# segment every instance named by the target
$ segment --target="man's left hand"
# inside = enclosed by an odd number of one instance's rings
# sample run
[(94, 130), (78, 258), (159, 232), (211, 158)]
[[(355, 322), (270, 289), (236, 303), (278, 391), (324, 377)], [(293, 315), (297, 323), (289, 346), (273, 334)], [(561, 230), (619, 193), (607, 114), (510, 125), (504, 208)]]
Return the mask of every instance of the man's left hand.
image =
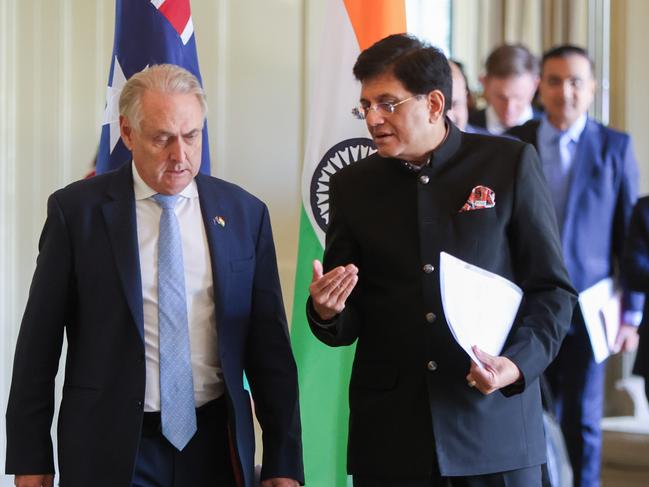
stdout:
[(613, 352), (631, 352), (636, 350), (638, 346), (639, 338), (637, 331), (637, 327), (629, 324), (623, 323), (619, 328)]
[(299, 487), (299, 482), (293, 479), (287, 478), (271, 478), (273, 479), (268, 479), (261, 481), (260, 487)]
[(471, 348), (485, 368), (481, 368), (473, 361), (469, 373), (466, 378), (469, 387), (474, 387), (481, 392), (486, 395), (512, 384), (521, 379), (521, 373), (517, 366), (507, 357), (499, 356), (493, 356), (481, 350), (476, 345)]

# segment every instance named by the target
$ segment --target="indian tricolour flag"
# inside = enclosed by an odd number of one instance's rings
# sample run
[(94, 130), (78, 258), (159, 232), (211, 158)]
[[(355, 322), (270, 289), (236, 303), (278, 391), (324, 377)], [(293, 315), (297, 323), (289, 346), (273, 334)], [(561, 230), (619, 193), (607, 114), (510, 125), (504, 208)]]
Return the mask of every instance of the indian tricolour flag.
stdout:
[(310, 332), (305, 316), (305, 305), (312, 274), (312, 260), (322, 258), (325, 232), (328, 222), (328, 189), (330, 176), (344, 167), (375, 152), (364, 122), (352, 118), (351, 110), (359, 101), (360, 85), (353, 77), (352, 68), (360, 52), (385, 36), (406, 31), (406, 16), (404, 0), (329, 0), (325, 17), (324, 32), (313, 89), (302, 180), (302, 205), (292, 329), (292, 342), (299, 371), (306, 483), (313, 487), (347, 486), (346, 462), (348, 413), (348, 386), (354, 347), (331, 348), (316, 340)]

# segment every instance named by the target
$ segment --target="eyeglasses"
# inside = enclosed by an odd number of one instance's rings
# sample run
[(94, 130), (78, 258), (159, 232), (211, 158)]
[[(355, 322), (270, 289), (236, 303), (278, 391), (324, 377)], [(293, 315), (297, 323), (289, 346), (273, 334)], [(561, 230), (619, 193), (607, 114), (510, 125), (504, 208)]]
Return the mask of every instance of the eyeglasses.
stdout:
[(384, 115), (389, 115), (395, 112), (396, 107), (412, 99), (419, 99), (424, 95), (417, 94), (395, 103), (385, 102), (368, 105), (364, 105), (362, 104), (352, 109), (351, 112), (354, 117), (360, 120), (365, 120), (370, 110), (373, 110), (381, 113)]

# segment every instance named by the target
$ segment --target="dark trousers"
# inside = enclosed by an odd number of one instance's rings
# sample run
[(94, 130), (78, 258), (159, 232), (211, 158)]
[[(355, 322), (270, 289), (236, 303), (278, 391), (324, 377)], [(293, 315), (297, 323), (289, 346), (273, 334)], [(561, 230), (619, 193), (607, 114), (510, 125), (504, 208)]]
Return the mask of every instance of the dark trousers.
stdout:
[(443, 477), (436, 475), (425, 478), (411, 478), (405, 477), (393, 478), (353, 475), (353, 487), (540, 487), (542, 483), (541, 465), (527, 468), (498, 473), (473, 476), (457, 477)]
[(197, 432), (182, 451), (178, 451), (161, 433), (160, 413), (144, 413), (143, 429), (133, 477), (132, 487), (184, 487), (188, 486), (223, 487), (235, 486), (227, 435), (227, 416), (224, 398), (219, 398), (197, 409)]
[(572, 325), (571, 333), (566, 336), (556, 359), (547, 370), (546, 374), (554, 399), (554, 412), (561, 426), (573, 471), (575, 487), (598, 487), (600, 483), (601, 450), (602, 444), (601, 421), (603, 412), (604, 394), (605, 362), (597, 364), (594, 359), (585, 326), (581, 320)]

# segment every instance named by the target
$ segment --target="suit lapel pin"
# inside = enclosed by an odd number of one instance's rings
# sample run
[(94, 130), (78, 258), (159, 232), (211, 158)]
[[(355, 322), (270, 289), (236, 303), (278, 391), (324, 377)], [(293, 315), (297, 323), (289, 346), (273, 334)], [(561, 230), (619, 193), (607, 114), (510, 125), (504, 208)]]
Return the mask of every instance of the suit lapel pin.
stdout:
[(213, 223), (218, 225), (222, 227), (225, 227), (225, 221), (223, 217), (221, 216), (215, 216), (213, 219)]

